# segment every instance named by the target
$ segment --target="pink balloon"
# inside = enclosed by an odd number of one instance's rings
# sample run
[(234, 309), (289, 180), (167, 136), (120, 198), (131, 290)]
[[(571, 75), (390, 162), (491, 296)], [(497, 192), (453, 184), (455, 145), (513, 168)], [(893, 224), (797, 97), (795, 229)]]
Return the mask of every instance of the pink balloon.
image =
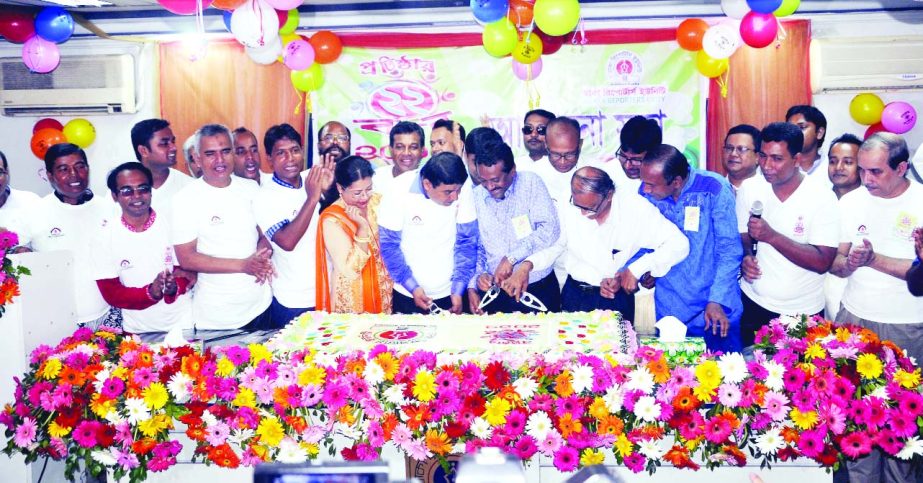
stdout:
[(285, 65), (291, 69), (297, 71), (308, 69), (314, 63), (315, 57), (315, 53), (313, 48), (310, 43), (304, 40), (294, 40), (286, 45), (283, 51), (283, 57)]
[[(158, 0), (159, 4), (165, 9), (175, 14), (182, 15), (191, 15), (196, 13), (196, 0)], [(202, 7), (203, 11), (211, 5), (213, 0), (202, 0)]]
[(771, 13), (760, 13), (752, 11), (745, 15), (740, 24), (740, 32), (742, 40), (748, 45), (755, 48), (762, 48), (771, 44), (776, 38), (778, 30), (778, 19)]
[(896, 101), (887, 104), (882, 112), (881, 125), (888, 131), (895, 134), (902, 134), (908, 132), (914, 127), (917, 117), (916, 111), (909, 103), (901, 101)]
[(269, 5), (278, 10), (288, 11), (289, 10), (294, 9), (302, 5), (303, 0), (265, 0)]
[(23, 45), (22, 52), (22, 58), (24, 63), (32, 72), (45, 74), (52, 71), (60, 64), (60, 52), (58, 46), (54, 42), (48, 41), (37, 35), (27, 40)]
[[(514, 59), (512, 61), (512, 69), (515, 76), (520, 79), (525, 81), (527, 80), (533, 80), (539, 76), (542, 71), (543, 66), (541, 57), (537, 59), (537, 60), (530, 64), (524, 64), (519, 62)], [(529, 71), (531, 67), (531, 79)]]

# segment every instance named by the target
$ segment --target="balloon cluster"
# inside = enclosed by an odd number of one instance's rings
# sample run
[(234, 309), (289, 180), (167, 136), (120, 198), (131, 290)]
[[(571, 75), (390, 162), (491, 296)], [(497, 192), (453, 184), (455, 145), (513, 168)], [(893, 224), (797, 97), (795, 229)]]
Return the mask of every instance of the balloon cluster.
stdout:
[(52, 71), (59, 65), (61, 56), (58, 44), (67, 41), (73, 34), (75, 27), (74, 19), (67, 11), (60, 7), (46, 7), (39, 11), (37, 15), (29, 11), (12, 9), (0, 11), (0, 36), (13, 43), (23, 43), (22, 58), (24, 63), (33, 73), (47, 73)]
[(865, 139), (877, 132), (888, 132), (896, 134), (902, 134), (911, 130), (915, 125), (917, 118), (917, 113), (911, 104), (901, 101), (890, 102), (886, 105), (879, 96), (872, 93), (862, 93), (857, 95), (851, 100), (849, 108), (851, 117), (858, 123), (869, 126), (865, 133)]
[(800, 5), (800, 0), (721, 0), (721, 8), (728, 17), (715, 25), (710, 26), (702, 19), (687, 19), (680, 24), (677, 30), (677, 40), (682, 49), (697, 52), (696, 65), (700, 73), (710, 78), (719, 77), (727, 71), (729, 64), (728, 58), (743, 44), (756, 48), (763, 48), (773, 43), (778, 37), (780, 26), (778, 18), (788, 16), (795, 12)]
[(56, 144), (65, 143), (75, 144), (85, 149), (93, 143), (96, 137), (95, 127), (87, 119), (79, 118), (73, 119), (64, 124), (52, 118), (43, 118), (34, 125), (30, 146), (33, 153), (39, 160), (44, 159), (45, 154), (50, 147)]
[(470, 0), (470, 5), (475, 18), (484, 25), (482, 40), (485, 50), (492, 56), (499, 58), (512, 55), (512, 69), (515, 76), (523, 80), (535, 79), (542, 72), (542, 55), (549, 55), (559, 51), (565, 41), (565, 36), (575, 29), (580, 19), (580, 9), (579, 0)]

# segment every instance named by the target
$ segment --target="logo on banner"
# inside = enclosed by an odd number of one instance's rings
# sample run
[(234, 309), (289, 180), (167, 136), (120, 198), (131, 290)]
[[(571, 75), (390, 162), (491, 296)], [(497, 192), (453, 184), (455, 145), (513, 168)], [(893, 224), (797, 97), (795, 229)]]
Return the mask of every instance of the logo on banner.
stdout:
[(606, 73), (606, 77), (610, 84), (640, 84), (642, 78), (643, 70), (642, 64), (640, 58), (634, 53), (630, 51), (624, 50), (616, 53), (610, 56), (607, 63)]

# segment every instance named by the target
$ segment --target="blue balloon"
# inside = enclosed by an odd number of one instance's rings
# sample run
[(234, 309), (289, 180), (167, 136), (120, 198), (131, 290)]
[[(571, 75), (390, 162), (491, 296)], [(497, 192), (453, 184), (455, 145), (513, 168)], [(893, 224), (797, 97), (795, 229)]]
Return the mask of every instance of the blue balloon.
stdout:
[(470, 0), (470, 5), (474, 15), (477, 20), (483, 23), (491, 23), (500, 20), (506, 16), (509, 8), (508, 0)]
[(231, 32), (231, 17), (233, 12), (231, 11), (223, 11), (222, 15), (224, 23), (228, 32)]
[(57, 43), (62, 43), (69, 39), (73, 34), (75, 27), (75, 23), (73, 18), (67, 11), (60, 7), (46, 7), (39, 12), (34, 21), (34, 25), (36, 34), (46, 40)]
[(772, 13), (780, 7), (783, 1), (784, 0), (747, 0), (747, 3), (751, 10), (760, 13)]

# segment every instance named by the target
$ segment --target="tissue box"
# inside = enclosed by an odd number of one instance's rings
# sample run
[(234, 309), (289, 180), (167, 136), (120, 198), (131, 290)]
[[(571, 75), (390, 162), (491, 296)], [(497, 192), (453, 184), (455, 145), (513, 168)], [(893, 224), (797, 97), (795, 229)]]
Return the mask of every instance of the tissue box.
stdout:
[(706, 345), (703, 337), (686, 337), (683, 341), (677, 342), (663, 342), (655, 337), (644, 337), (640, 339), (640, 345), (647, 346), (663, 351), (669, 365), (673, 366), (680, 365), (694, 365), (699, 363), (702, 356), (706, 350)]

